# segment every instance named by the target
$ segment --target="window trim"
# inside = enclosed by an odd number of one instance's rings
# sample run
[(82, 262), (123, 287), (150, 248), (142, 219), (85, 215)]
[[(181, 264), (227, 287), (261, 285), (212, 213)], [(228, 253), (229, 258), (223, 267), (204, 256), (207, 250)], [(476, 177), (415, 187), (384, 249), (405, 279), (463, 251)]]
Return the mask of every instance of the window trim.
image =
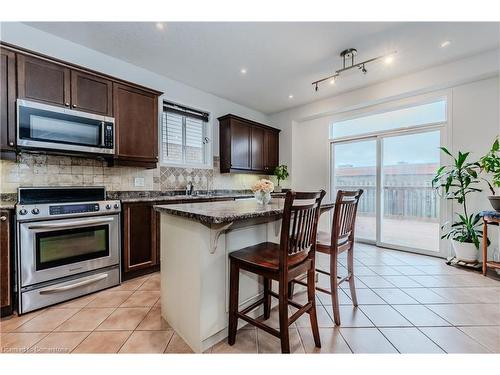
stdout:
[[(210, 112), (189, 107), (176, 103), (170, 101), (164, 100), (161, 107), (160, 120), (161, 125), (159, 130), (160, 132), (159, 142), (160, 154), (160, 161), (158, 165), (168, 167), (198, 169), (213, 169), (213, 130), (212, 117)], [(180, 114), (184, 118), (191, 113), (193, 118), (201, 118), (204, 114), (208, 121), (202, 121), (206, 124), (203, 129), (203, 138), (208, 137), (209, 141), (205, 145), (204, 153), (205, 163), (186, 163), (182, 161), (178, 163), (174, 161), (169, 161), (164, 159), (163, 142), (163, 117), (169, 107), (173, 108), (172, 112)], [(184, 144), (186, 139), (185, 128), (185, 121), (183, 121), (182, 138)]]

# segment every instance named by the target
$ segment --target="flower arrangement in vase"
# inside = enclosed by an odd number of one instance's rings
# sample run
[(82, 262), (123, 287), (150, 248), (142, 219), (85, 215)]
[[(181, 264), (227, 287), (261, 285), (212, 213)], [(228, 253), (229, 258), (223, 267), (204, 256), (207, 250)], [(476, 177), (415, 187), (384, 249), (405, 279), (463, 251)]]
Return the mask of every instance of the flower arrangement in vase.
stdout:
[(259, 204), (263, 204), (263, 205), (267, 204), (271, 201), (271, 197), (270, 193), (274, 190), (274, 184), (269, 180), (265, 179), (261, 179), (252, 185), (251, 189), (254, 194), (255, 198)]

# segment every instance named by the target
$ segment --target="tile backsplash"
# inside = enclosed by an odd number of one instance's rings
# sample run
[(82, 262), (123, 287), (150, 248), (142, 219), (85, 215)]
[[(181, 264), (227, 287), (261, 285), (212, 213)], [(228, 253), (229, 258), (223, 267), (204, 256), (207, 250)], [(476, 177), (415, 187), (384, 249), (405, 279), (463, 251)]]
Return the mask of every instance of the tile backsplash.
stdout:
[[(213, 169), (183, 168), (164, 166), (153, 169), (120, 166), (108, 167), (106, 161), (75, 157), (25, 153), (21, 153), (15, 161), (0, 160), (0, 192), (5, 193), (16, 192), (18, 186), (105, 186), (107, 190), (120, 191), (149, 191), (153, 190), (162, 191), (183, 189), (189, 181), (193, 182), (195, 190), (214, 190), (218, 189), (237, 190), (249, 189), (253, 182), (265, 176), (249, 174), (219, 174), (219, 157), (214, 157)], [(143, 178), (144, 186), (135, 186), (135, 178)]]

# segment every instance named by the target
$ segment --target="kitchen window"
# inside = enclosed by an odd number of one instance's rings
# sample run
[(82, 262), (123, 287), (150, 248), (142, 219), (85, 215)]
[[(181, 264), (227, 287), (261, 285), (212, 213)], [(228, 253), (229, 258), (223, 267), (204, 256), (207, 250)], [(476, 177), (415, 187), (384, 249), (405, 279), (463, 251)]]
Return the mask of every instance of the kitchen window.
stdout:
[(162, 115), (161, 138), (161, 160), (163, 164), (186, 167), (195, 167), (202, 168), (211, 166), (211, 150), (209, 117), (208, 113), (202, 111), (172, 103), (164, 102)]

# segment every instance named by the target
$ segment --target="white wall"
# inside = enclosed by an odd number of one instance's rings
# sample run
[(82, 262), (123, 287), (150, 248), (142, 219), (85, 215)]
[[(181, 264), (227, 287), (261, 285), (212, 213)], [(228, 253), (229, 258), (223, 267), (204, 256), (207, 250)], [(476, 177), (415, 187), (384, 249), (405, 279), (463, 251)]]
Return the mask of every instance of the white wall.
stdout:
[(164, 92), (164, 99), (210, 112), (213, 129), (213, 145), (214, 155), (219, 155), (218, 139), (219, 135), (217, 117), (231, 113), (260, 122), (268, 123), (269, 119), (265, 114), (192, 87), (107, 55), (97, 51), (47, 33), (21, 23), (1, 22), (0, 27), (0, 40), (9, 43), (63, 60), (119, 78)]

